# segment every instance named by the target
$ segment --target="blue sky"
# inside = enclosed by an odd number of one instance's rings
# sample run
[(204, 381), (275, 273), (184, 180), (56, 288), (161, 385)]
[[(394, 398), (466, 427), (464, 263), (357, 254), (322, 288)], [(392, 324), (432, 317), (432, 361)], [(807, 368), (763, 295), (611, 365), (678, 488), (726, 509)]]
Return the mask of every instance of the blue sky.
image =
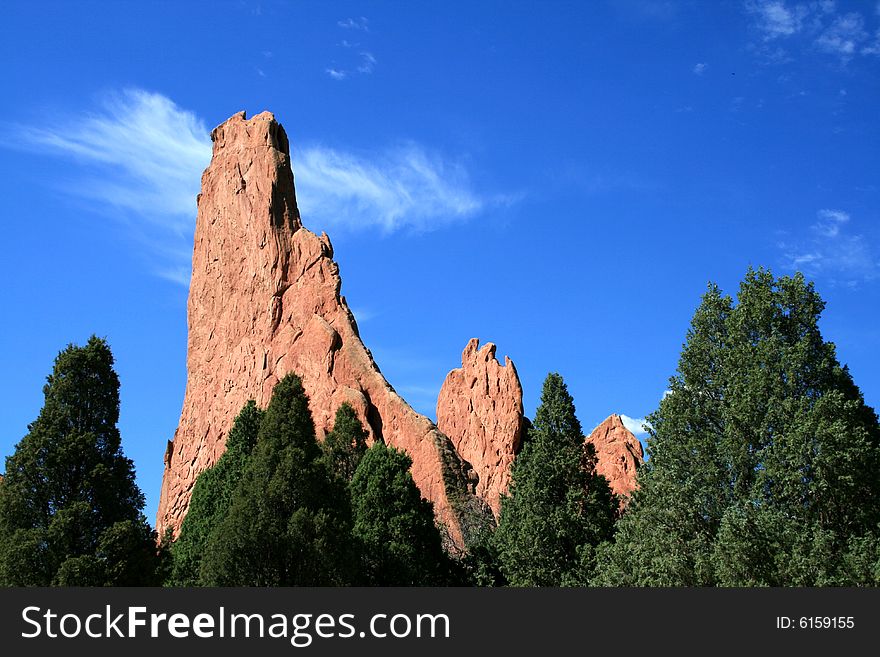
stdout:
[(4, 254), (0, 261), (0, 395), (0, 456), (10, 454), (42, 406), (42, 388), (57, 351), (94, 333), (109, 338), (122, 380), (122, 445), (135, 461), (150, 520), (155, 516), (165, 445), (178, 423), (185, 383), (187, 281), (199, 177), (210, 156), (209, 130), (237, 111), (273, 111), (290, 136), (300, 206), (306, 227), (331, 234), (344, 280), (343, 291), (359, 319), (362, 336), (391, 383), (419, 410), (433, 417), (438, 389), (470, 337), (494, 342), (515, 361), (523, 383), (527, 413), (533, 413), (547, 372), (563, 373), (587, 430), (615, 411), (637, 420), (654, 410), (673, 372), (690, 317), (710, 279), (732, 293), (749, 265), (767, 265), (779, 274), (802, 270), (828, 302), (822, 326), (872, 406), (880, 401), (880, 3), (775, 0), (422, 3), (292, 2), (264, 0), (175, 3), (6, 2), (0, 32), (4, 118), (0, 128)]

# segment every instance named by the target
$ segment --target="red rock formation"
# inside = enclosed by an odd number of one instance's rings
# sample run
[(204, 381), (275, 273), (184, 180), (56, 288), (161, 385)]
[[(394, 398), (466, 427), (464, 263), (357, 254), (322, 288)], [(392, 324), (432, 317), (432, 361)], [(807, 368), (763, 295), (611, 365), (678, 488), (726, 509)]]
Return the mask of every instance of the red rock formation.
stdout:
[(594, 445), (597, 456), (597, 471), (607, 479), (613, 492), (627, 499), (637, 487), (636, 476), (637, 467), (644, 462), (644, 454), (640, 441), (624, 425), (620, 416), (614, 413), (596, 427), (586, 439)]
[(462, 545), (461, 512), (472, 505), (467, 464), (461, 462), (448, 440), (429, 419), (415, 412), (389, 385), (359, 337), (355, 319), (340, 292), (341, 281), (329, 237), (315, 235), (302, 227), (296, 201), (286, 133), (269, 112), (247, 119), (242, 111), (212, 131), (213, 157), (202, 178), (202, 191), (199, 198), (188, 312), (187, 384), (179, 427), (168, 447), (156, 527), (161, 535), (170, 527), (176, 534), (189, 506), (192, 487), (199, 472), (214, 464), (224, 450), (227, 433), (236, 414), (250, 398), (265, 407), (276, 382), (290, 371), (301, 376), (320, 438), (330, 428), (338, 405), (347, 401), (354, 407), (373, 439), (380, 437), (389, 445), (405, 450), (413, 458), (412, 474), (423, 496), (433, 502), (438, 520), (446, 526), (454, 542)]
[(500, 496), (508, 490), (512, 463), (521, 443), (524, 417), (521, 385), (513, 362), (507, 357), (503, 367), (495, 358), (496, 346), (489, 342), (479, 349), (479, 340), (475, 338), (469, 341), (462, 354), (462, 368), (451, 370), (444, 382), (437, 401), (437, 427), (450, 438), (458, 454), (471, 465), (478, 478), (476, 494), (488, 504), (497, 518), (500, 511)]

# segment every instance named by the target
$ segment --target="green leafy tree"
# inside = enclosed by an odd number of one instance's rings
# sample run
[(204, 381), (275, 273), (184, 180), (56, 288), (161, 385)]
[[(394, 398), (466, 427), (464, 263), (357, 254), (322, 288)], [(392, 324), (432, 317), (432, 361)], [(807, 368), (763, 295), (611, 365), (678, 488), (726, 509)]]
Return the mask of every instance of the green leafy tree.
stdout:
[(597, 583), (633, 585), (828, 585), (877, 583), (880, 566), (877, 549), (880, 485), (880, 430), (875, 412), (865, 404), (847, 369), (837, 362), (834, 345), (823, 340), (817, 324), (825, 303), (800, 274), (776, 280), (768, 270), (749, 270), (739, 289), (737, 304), (711, 284), (694, 316), (670, 390), (650, 419), (653, 426), (648, 460), (639, 477), (640, 487), (619, 524), (615, 543), (603, 550)]
[(260, 424), (257, 441), (233, 493), (228, 512), (209, 537), (200, 569), (201, 581), (208, 585), (231, 586), (312, 586), (349, 584), (354, 577), (351, 541), (351, 513), (347, 490), (343, 482), (331, 474), (316, 439), (307, 399), (300, 378), (289, 374), (278, 383)]
[(360, 544), (365, 581), (370, 585), (387, 586), (419, 586), (442, 585), (450, 583), (454, 567), (442, 548), (440, 533), (434, 523), (433, 505), (422, 497), (410, 473), (412, 461), (407, 454), (378, 442), (366, 451), (358, 466), (351, 483), (351, 494), (354, 521), (353, 534)]
[(494, 538), (503, 576), (514, 586), (568, 586), (585, 584), (592, 573), (595, 547), (612, 536), (618, 504), (604, 477), (596, 473), (596, 458), (593, 446), (586, 441), (576, 415), (573, 400), (560, 374), (550, 374), (545, 381), (540, 404), (521, 451), (514, 462), (509, 496), (503, 497), (498, 528)]
[(133, 463), (123, 455), (117, 423), (119, 415), (119, 379), (113, 368), (114, 358), (105, 340), (92, 336), (83, 348), (71, 344), (59, 354), (44, 389), (45, 401), (37, 419), (29, 425), (29, 431), (6, 461), (6, 474), (0, 489), (0, 584), (22, 586), (75, 585), (151, 585), (159, 583), (160, 567), (155, 537), (141, 512), (145, 499), (136, 484)]
[(335, 416), (333, 429), (326, 434), (323, 447), (330, 468), (347, 482), (351, 481), (359, 463), (367, 449), (367, 433), (353, 408), (347, 403), (342, 403), (338, 409)]
[[(227, 438), (226, 450), (214, 466), (202, 472), (196, 480), (189, 509), (182, 525), (179, 536), (172, 546), (173, 565), (169, 583), (175, 586), (193, 586), (203, 583), (201, 577), (201, 562), (211, 536), (218, 528), (229, 510), (234, 493), (246, 464), (256, 444), (263, 413), (251, 399), (243, 408), (236, 418)], [(215, 537), (215, 542), (223, 537)]]

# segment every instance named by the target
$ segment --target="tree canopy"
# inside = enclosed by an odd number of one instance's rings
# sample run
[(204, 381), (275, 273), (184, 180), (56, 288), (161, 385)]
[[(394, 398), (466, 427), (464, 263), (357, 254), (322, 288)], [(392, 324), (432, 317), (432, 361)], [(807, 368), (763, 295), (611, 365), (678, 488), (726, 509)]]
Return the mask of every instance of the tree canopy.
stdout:
[(349, 584), (354, 578), (354, 557), (351, 544), (351, 514), (348, 492), (343, 482), (331, 475), (316, 439), (306, 394), (298, 377), (290, 374), (276, 385), (270, 402), (261, 421), (256, 443), (232, 494), (228, 511), (210, 535), (200, 569), (201, 582), (217, 586), (310, 586)]
[(263, 412), (251, 399), (236, 418), (227, 438), (226, 450), (214, 466), (202, 472), (197, 479), (193, 491), (189, 509), (182, 524), (179, 536), (172, 546), (173, 564), (170, 583), (176, 586), (190, 586), (204, 583), (201, 576), (201, 562), (210, 540), (222, 541), (224, 537), (214, 535), (229, 510), (239, 480), (256, 443)]
[(592, 573), (595, 546), (612, 536), (618, 504), (605, 479), (595, 471), (596, 458), (593, 446), (585, 440), (572, 398), (560, 374), (549, 374), (545, 381), (534, 421), (528, 429), (522, 450), (514, 462), (509, 496), (503, 497), (499, 522), (494, 538), (502, 573), (510, 584), (516, 586), (567, 586), (585, 584)]
[(878, 533), (880, 482), (880, 430), (875, 412), (866, 405), (847, 368), (838, 362), (833, 344), (822, 339), (818, 322), (825, 303), (801, 275), (776, 279), (768, 270), (749, 270), (739, 289), (737, 303), (711, 284), (692, 320), (677, 370), (657, 411), (649, 417), (653, 429), (649, 444), (649, 458), (639, 476), (640, 487), (619, 524), (615, 543), (603, 552), (597, 583), (615, 585), (831, 585), (879, 583)]
[(441, 585), (450, 583), (452, 564), (442, 547), (440, 534), (434, 523), (433, 505), (422, 497), (410, 473), (411, 458), (403, 452), (377, 442), (367, 450), (356, 471), (351, 484), (351, 497), (353, 509), (353, 534), (359, 545), (365, 582), (370, 585), (387, 586), (418, 586)]
[(347, 482), (351, 481), (361, 459), (367, 450), (367, 433), (352, 406), (348, 403), (344, 403), (337, 409), (332, 430), (327, 433), (322, 444), (330, 469)]
[(0, 487), (0, 584), (22, 586), (79, 585), (148, 585), (158, 583), (159, 571), (155, 536), (143, 515), (144, 497), (136, 485), (133, 462), (124, 456), (117, 424), (119, 416), (119, 382), (110, 348), (105, 340), (92, 336), (85, 346), (70, 345), (58, 355), (44, 389), (45, 404), (12, 455), (6, 459), (6, 475)]

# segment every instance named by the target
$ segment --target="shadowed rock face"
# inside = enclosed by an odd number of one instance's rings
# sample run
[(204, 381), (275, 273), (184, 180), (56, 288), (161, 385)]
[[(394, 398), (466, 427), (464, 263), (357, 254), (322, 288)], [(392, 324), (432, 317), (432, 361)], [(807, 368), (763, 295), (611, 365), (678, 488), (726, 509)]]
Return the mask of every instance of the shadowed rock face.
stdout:
[(404, 450), (413, 458), (412, 474), (423, 496), (434, 503), (437, 520), (444, 524), (454, 544), (462, 545), (462, 513), (476, 507), (469, 465), (461, 461), (450, 442), (429, 419), (415, 412), (388, 384), (359, 336), (355, 320), (341, 292), (341, 280), (329, 238), (303, 229), (297, 207), (286, 132), (268, 112), (247, 119), (242, 111), (212, 131), (213, 157), (201, 180), (188, 307), (187, 385), (179, 426), (168, 446), (156, 528), (162, 536), (169, 528), (176, 534), (187, 511), (197, 474), (214, 464), (225, 449), (226, 436), (237, 413), (250, 398), (265, 407), (275, 384), (290, 371), (300, 375), (308, 395), (319, 439), (331, 428), (336, 409), (345, 401), (352, 405), (373, 439)]
[(607, 479), (613, 492), (623, 497), (623, 504), (637, 487), (636, 475), (637, 469), (644, 461), (643, 447), (637, 437), (625, 427), (619, 415), (615, 414), (610, 416), (594, 429), (586, 439), (594, 445), (597, 456), (597, 472)]
[(511, 465), (521, 445), (524, 419), (522, 388), (513, 362), (507, 357), (503, 367), (495, 358), (496, 346), (490, 342), (479, 348), (479, 340), (475, 338), (469, 341), (462, 354), (462, 367), (451, 371), (444, 381), (437, 401), (437, 425), (451, 440), (458, 454), (471, 465), (478, 478), (476, 494), (487, 503), (497, 518), (500, 512), (500, 497), (509, 489)]

